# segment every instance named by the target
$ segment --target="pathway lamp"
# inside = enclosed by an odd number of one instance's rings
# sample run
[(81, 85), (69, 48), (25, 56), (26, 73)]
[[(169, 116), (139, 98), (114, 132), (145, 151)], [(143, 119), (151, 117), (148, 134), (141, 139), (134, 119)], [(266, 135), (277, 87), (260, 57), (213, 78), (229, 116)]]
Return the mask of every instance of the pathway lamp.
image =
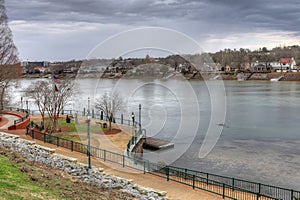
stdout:
[(91, 161), (90, 146), (90, 123), (91, 119), (90, 112), (90, 98), (88, 98), (88, 105), (87, 118), (86, 123), (87, 121), (87, 131), (88, 143), (87, 148), (88, 164), (88, 168), (91, 169)]

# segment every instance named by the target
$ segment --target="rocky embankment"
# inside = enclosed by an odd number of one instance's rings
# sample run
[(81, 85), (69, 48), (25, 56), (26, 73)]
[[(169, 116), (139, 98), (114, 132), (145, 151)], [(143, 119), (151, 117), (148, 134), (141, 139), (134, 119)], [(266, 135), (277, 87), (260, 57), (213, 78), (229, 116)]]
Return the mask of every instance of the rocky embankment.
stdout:
[(133, 181), (111, 175), (105, 173), (101, 170), (94, 168), (90, 169), (85, 165), (81, 163), (77, 162), (77, 159), (64, 156), (63, 155), (55, 154), (55, 149), (48, 148), (38, 145), (36, 145), (34, 141), (30, 141), (21, 139), (17, 136), (5, 133), (0, 132), (0, 148), (5, 148), (18, 153), (22, 154), (22, 156), (32, 161), (33, 161), (45, 164), (48, 166), (61, 170), (69, 174), (73, 177), (85, 183), (92, 183), (97, 185), (102, 188), (113, 189), (118, 189), (139, 199), (146, 200), (162, 200), (166, 199), (166, 193), (137, 185)]
[(283, 76), (283, 78), (279, 81), (300, 81), (300, 73), (298, 72), (284, 72), (282, 73), (278, 72), (274, 72), (272, 73), (239, 73), (231, 74), (227, 73), (221, 74), (222, 78), (222, 80), (237, 80), (239, 76), (240, 77), (244, 77), (248, 80), (270, 80), (273, 78), (277, 78), (281, 76)]

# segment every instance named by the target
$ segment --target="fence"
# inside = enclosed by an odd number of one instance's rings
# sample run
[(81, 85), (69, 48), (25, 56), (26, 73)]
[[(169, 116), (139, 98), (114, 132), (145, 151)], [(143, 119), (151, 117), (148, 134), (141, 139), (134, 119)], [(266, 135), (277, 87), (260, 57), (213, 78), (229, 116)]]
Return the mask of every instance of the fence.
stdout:
[[(168, 181), (173, 181), (190, 186), (195, 189), (199, 189), (214, 193), (223, 197), (223, 198), (247, 200), (289, 200), (296, 200), (296, 198), (300, 198), (300, 192), (283, 188), (239, 179), (202, 172), (170, 166), (154, 163), (153, 163), (148, 160), (133, 156), (128, 156), (109, 151), (107, 150), (94, 147), (90, 147), (90, 153), (95, 157), (107, 161), (119, 164), (124, 167), (130, 168), (164, 178)], [(81, 153), (87, 154), (87, 145), (81, 143), (51, 135), (42, 133), (28, 127), (27, 130), (27, 134), (34, 138), (57, 146), (66, 148)]]
[[(136, 127), (140, 127), (141, 126), (139, 122), (128, 119), (125, 119), (123, 114), (121, 114), (120, 117), (114, 117), (112, 120), (113, 123), (117, 123), (118, 124), (132, 126)], [(69, 110), (62, 110), (61, 113), (62, 115), (79, 116), (87, 116), (87, 112), (84, 108), (83, 111)], [(93, 108), (92, 111), (90, 114), (92, 119), (97, 119), (105, 121), (109, 121), (108, 117), (104, 116), (103, 113), (104, 112), (96, 113), (95, 112)], [(40, 115), (40, 111), (38, 110), (30, 110), (29, 113), (33, 115)], [(47, 114), (46, 110), (45, 113), (46, 114)]]

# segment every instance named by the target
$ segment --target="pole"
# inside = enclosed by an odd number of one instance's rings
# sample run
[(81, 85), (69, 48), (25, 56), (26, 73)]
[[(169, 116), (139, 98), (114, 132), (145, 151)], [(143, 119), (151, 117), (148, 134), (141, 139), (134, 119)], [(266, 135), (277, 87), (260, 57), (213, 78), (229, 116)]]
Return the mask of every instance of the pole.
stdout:
[(135, 117), (134, 112), (132, 112), (132, 116), (131, 114), (133, 124), (132, 125), (132, 135), (134, 143), (134, 145), (136, 140), (135, 135), (135, 131), (134, 133), (135, 127), (134, 129), (135, 123)]
[(141, 104), (139, 104), (139, 129), (141, 132)]
[(91, 162), (90, 147), (90, 98), (88, 98), (88, 106), (87, 115), (88, 117), (87, 121), (87, 125), (88, 141), (88, 168), (91, 169)]
[(21, 95), (21, 109), (23, 109), (23, 97)]

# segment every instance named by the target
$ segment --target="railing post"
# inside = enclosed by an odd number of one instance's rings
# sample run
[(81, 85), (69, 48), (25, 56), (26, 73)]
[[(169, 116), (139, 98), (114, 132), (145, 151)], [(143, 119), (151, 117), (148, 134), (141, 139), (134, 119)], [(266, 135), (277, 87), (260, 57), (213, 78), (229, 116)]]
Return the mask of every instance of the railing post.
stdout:
[(73, 148), (74, 144), (73, 140), (71, 140), (71, 141), (71, 151), (73, 151), (74, 147)]
[(123, 161), (122, 166), (125, 167), (125, 156), (123, 154), (123, 158), (122, 163)]
[(144, 163), (143, 170), (144, 174), (146, 174), (146, 161), (144, 161), (143, 165)]
[(83, 108), (83, 116), (85, 116), (85, 108)]
[(294, 198), (294, 192), (295, 191), (291, 190), (291, 200), (295, 199)]
[(258, 193), (261, 194), (261, 183), (259, 183)]
[(169, 167), (166, 167), (166, 171), (167, 181), (169, 181)]
[(235, 179), (233, 177), (232, 179), (232, 189), (234, 192), (235, 183)]
[(32, 139), (34, 139), (34, 130), (32, 130)]
[(121, 114), (121, 124), (123, 124), (123, 114)]
[(43, 137), (43, 141), (45, 144), (46, 140), (46, 134), (44, 132)]
[(206, 175), (206, 183), (208, 186), (209, 180), (209, 173), (206, 173), (207, 177)]
[(57, 138), (57, 147), (59, 147), (59, 137), (55, 137)]
[(195, 189), (195, 174), (193, 174), (193, 189)]
[(103, 158), (105, 162), (106, 160), (106, 150), (104, 150), (104, 158)]
[(185, 169), (185, 178), (184, 178), (186, 181), (187, 177), (187, 169)]
[(223, 185), (223, 190), (222, 197), (225, 198), (225, 183), (221, 184)]

